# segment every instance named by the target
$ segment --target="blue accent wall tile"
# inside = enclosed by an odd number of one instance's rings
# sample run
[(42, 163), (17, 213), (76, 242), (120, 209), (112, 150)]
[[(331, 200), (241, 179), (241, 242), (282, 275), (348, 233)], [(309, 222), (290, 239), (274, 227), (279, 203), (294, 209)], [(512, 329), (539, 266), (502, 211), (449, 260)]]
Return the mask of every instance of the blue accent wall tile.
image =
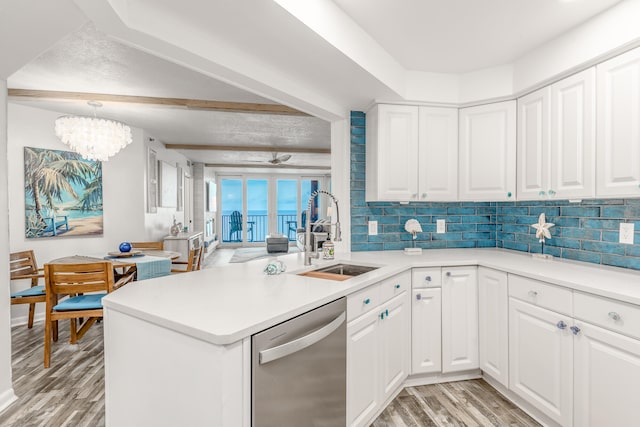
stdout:
[[(351, 215), (352, 251), (400, 250), (413, 245), (425, 249), (495, 247), (540, 254), (542, 248), (531, 225), (537, 223), (539, 214), (544, 212), (548, 221), (556, 225), (550, 229), (552, 237), (544, 244), (544, 253), (568, 259), (640, 270), (640, 199), (595, 199), (574, 203), (567, 200), (523, 201), (515, 202), (413, 202), (407, 205), (389, 202), (365, 202), (366, 155), (366, 114), (353, 111), (351, 115)], [(619, 226), (620, 222), (634, 222), (637, 231), (634, 245), (618, 244)], [(424, 230), (414, 242), (411, 235), (404, 230), (404, 223), (411, 218), (417, 219)], [(368, 236), (367, 220), (379, 221), (378, 236)], [(436, 234), (436, 222), (439, 218), (446, 221), (446, 234)]]

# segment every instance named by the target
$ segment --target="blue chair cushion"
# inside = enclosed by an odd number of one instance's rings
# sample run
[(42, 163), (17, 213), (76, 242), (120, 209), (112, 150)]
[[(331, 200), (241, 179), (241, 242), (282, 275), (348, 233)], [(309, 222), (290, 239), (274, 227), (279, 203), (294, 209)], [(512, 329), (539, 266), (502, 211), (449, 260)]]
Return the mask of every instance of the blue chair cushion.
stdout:
[(31, 287), (22, 291), (21, 291), (11, 294), (11, 298), (14, 298), (27, 297), (45, 295), (44, 285), (38, 285), (40, 286)]
[(79, 310), (102, 309), (102, 304), (101, 300), (107, 294), (105, 293), (103, 294), (90, 294), (77, 296), (69, 298), (65, 300), (54, 306), (53, 310), (58, 311), (74, 311)]

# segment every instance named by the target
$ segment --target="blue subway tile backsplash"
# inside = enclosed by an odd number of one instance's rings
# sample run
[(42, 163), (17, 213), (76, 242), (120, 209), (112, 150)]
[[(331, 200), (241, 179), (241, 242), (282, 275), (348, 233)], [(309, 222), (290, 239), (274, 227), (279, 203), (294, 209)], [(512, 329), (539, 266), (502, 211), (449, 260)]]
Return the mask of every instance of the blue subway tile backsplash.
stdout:
[[(351, 251), (399, 250), (413, 246), (425, 249), (497, 247), (532, 253), (543, 253), (568, 259), (640, 270), (640, 199), (593, 199), (575, 203), (564, 200), (510, 202), (412, 202), (408, 204), (385, 202), (365, 202), (365, 128), (366, 118), (363, 112), (351, 112)], [(543, 246), (535, 237), (535, 230), (531, 227), (544, 211), (547, 221), (556, 224), (551, 229), (552, 238), (547, 240)], [(633, 222), (635, 226), (635, 245), (618, 244), (620, 222)], [(414, 241), (404, 229), (404, 223), (411, 218), (418, 219), (423, 230)], [(378, 236), (369, 236), (367, 224), (369, 220), (378, 220)], [(436, 222), (439, 218), (446, 221), (446, 234), (436, 234)]]

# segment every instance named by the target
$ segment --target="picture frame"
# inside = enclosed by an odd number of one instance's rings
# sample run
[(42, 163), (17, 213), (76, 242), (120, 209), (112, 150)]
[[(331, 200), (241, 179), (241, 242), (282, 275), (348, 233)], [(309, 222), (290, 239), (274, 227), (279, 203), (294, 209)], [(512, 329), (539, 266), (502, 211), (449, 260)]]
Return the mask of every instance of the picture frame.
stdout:
[(177, 206), (178, 193), (177, 178), (177, 167), (164, 161), (158, 161), (159, 175), (159, 185), (160, 189), (159, 194), (159, 206), (162, 207), (176, 208)]

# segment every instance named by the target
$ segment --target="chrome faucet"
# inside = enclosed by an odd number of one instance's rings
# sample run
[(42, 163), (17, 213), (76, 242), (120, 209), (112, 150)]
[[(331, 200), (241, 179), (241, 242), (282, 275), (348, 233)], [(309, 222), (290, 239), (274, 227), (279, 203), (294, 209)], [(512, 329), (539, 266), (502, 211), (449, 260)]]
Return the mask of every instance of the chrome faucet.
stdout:
[(316, 251), (312, 251), (311, 244), (311, 206), (315, 197), (321, 194), (331, 197), (335, 205), (336, 216), (336, 220), (335, 224), (329, 224), (331, 225), (335, 225), (335, 235), (333, 240), (337, 242), (341, 241), (341, 233), (339, 217), (339, 212), (338, 201), (333, 194), (324, 190), (316, 190), (309, 197), (307, 205), (307, 219), (305, 227), (304, 265), (311, 265), (311, 258), (319, 258), (319, 253)]

